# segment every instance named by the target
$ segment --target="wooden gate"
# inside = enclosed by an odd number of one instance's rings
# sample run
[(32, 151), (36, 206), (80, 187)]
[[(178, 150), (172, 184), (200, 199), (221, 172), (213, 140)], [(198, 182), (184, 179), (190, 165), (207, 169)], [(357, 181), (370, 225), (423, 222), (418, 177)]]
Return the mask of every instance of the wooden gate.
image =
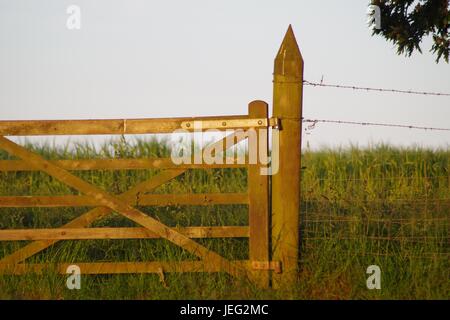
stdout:
[[(0, 230), (0, 241), (33, 241), (20, 249), (0, 259), (0, 274), (23, 274), (29, 272), (41, 272), (49, 264), (30, 264), (25, 260), (62, 240), (103, 239), (142, 239), (159, 238), (167, 240), (198, 257), (197, 261), (161, 262), (59, 263), (56, 269), (63, 274), (71, 263), (79, 266), (83, 274), (192, 272), (225, 272), (236, 277), (247, 276), (262, 287), (269, 287), (272, 278), (275, 288), (284, 281), (292, 283), (295, 279), (298, 257), (298, 221), (299, 209), (301, 106), (303, 62), (290, 26), (275, 60), (273, 117), (269, 119), (267, 103), (255, 100), (248, 105), (248, 115), (187, 118), (98, 120), (0, 121), (0, 148), (20, 160), (0, 160), (0, 171), (42, 171), (79, 192), (83, 195), (47, 196), (0, 196), (0, 207), (60, 207), (75, 206), (92, 207), (92, 209), (59, 228), (43, 229), (18, 229)], [(242, 129), (246, 133), (250, 129), (260, 133), (257, 137), (260, 154), (268, 155), (268, 131), (260, 131), (269, 128), (276, 132), (274, 145), (279, 146), (279, 162), (277, 172), (271, 177), (260, 173), (266, 166), (260, 163), (244, 164), (227, 161), (223, 164), (189, 164), (175, 165), (171, 158), (142, 159), (47, 160), (6, 138), (5, 136), (60, 135), (116, 135), (170, 133), (182, 129), (192, 132), (200, 122), (202, 129), (233, 130)], [(194, 227), (172, 228), (140, 211), (136, 206), (193, 205), (210, 205), (214, 204), (248, 204), (249, 226)], [(246, 166), (248, 173), (248, 189), (246, 193), (216, 194), (144, 194), (181, 175), (189, 169), (214, 168), (236, 168)], [(162, 169), (157, 175), (121, 194), (110, 194), (74, 175), (71, 171), (88, 170), (125, 170)], [(230, 261), (192, 239), (220, 237), (249, 237), (249, 261)], [(88, 227), (95, 221), (106, 216), (115, 211), (141, 226), (133, 228)], [(222, 150), (248, 138), (248, 134), (234, 132), (214, 144), (213, 148)]]

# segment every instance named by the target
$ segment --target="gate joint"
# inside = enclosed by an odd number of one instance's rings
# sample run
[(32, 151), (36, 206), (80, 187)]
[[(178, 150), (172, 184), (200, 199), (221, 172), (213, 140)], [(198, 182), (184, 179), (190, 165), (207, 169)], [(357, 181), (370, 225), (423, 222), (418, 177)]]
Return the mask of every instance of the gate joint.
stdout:
[(252, 269), (257, 270), (271, 270), (278, 274), (281, 273), (282, 273), (282, 266), (280, 261), (251, 261), (251, 263)]

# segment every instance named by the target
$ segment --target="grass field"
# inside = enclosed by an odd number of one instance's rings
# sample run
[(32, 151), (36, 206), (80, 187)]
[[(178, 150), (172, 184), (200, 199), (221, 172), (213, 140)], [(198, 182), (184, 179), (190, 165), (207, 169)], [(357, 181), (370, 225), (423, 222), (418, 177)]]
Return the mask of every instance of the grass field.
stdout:
[[(302, 157), (301, 250), (299, 282), (289, 291), (262, 290), (245, 281), (233, 279), (223, 274), (166, 274), (166, 287), (160, 281), (157, 275), (82, 276), (82, 290), (67, 290), (65, 277), (48, 271), (42, 275), (0, 276), (0, 299), (420, 299), (450, 299), (449, 223), (450, 219), (450, 150), (402, 149), (380, 145), (364, 149), (354, 148), (313, 151), (305, 149)], [(62, 241), (27, 260), (33, 262), (139, 261), (193, 259), (191, 255), (164, 240), (84, 240), (80, 241)], [(27, 145), (48, 159), (62, 159), (170, 156), (170, 151), (166, 144), (153, 140), (137, 140), (130, 144), (122, 139), (109, 142), (98, 148), (84, 143), (73, 149), (46, 145)], [(224, 225), (246, 225), (248, 221), (246, 205), (202, 207), (142, 207), (143, 211), (171, 226)], [(154, 191), (155, 193), (246, 192), (246, 171), (242, 169), (211, 169), (207, 170), (192, 170)], [(85, 212), (90, 208), (1, 208), (0, 213), (0, 229), (57, 227)], [(61, 195), (78, 193), (41, 172), (0, 173), (0, 195)], [(156, 170), (124, 171), (99, 171), (77, 172), (75, 174), (107, 191), (117, 194), (125, 191), (135, 184), (156, 174)], [(244, 239), (207, 239), (199, 241), (228, 258), (248, 259), (248, 241)], [(366, 268), (373, 263), (381, 267), (381, 290), (368, 290), (366, 286)], [(115, 213), (93, 224), (97, 226), (136, 226), (131, 222)], [(1, 242), (0, 247), (0, 258), (28, 243), (23, 242)], [(5, 153), (0, 153), (0, 159), (12, 159)]]

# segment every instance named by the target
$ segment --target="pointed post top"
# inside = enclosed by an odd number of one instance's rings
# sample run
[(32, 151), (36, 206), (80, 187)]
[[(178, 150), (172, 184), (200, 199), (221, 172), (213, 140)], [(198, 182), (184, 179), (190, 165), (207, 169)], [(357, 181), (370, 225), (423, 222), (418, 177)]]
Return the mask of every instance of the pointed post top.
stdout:
[(303, 63), (303, 59), (299, 48), (291, 25), (289, 25), (288, 29), (285, 35), (282, 43), (275, 59), (274, 71), (274, 75), (291, 77), (301, 79), (302, 75)]

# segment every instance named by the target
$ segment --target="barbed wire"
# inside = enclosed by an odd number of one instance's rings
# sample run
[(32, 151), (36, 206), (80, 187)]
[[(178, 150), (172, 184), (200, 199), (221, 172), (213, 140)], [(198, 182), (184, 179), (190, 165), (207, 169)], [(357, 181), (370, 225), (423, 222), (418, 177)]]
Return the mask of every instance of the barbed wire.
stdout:
[(339, 120), (317, 119), (307, 119), (303, 118), (301, 122), (308, 123), (313, 123), (304, 129), (306, 131), (314, 129), (317, 123), (323, 123), (346, 124), (354, 125), (373, 126), (390, 127), (401, 128), (414, 129), (434, 131), (450, 131), (450, 128), (427, 127), (423, 126), (419, 126), (403, 124), (382, 123), (368, 122), (363, 122), (351, 121)]
[[(428, 198), (416, 199), (401, 199), (378, 198), (374, 199), (366, 199), (362, 200), (362, 202), (367, 203), (373, 203), (380, 202), (384, 203), (393, 202), (441, 202), (446, 202), (450, 200), (450, 198), (436, 198), (432, 199)], [(321, 203), (336, 202), (340, 201), (351, 202), (347, 199), (342, 198), (340, 199), (329, 199), (325, 198), (321, 199), (314, 198), (316, 199), (308, 199), (305, 197), (303, 197), (307, 199), (301, 200), (305, 202), (317, 203)]]
[[(349, 217), (334, 217), (330, 218), (330, 217), (325, 218), (325, 216), (321, 219), (316, 218), (311, 220), (310, 218), (304, 219), (300, 222), (307, 223), (355, 223), (359, 224), (364, 222), (365, 224), (374, 223), (400, 224), (404, 224), (404, 225), (416, 223), (416, 224), (420, 223), (429, 222), (450, 222), (450, 217), (442, 218), (418, 218), (414, 217), (408, 218), (384, 218), (386, 219), (378, 218), (367, 218), (366, 221), (362, 221), (361, 219)], [(316, 216), (316, 212), (308, 212), (308, 215)]]
[(368, 91), (385, 92), (395, 93), (408, 94), (420, 95), (439, 96), (450, 96), (450, 93), (438, 92), (428, 92), (424, 91), (404, 90), (398, 89), (380, 88), (366, 87), (350, 85), (328, 84), (321, 82), (320, 83), (303, 80), (303, 84), (315, 87), (328, 87), (342, 89), (348, 89)]

